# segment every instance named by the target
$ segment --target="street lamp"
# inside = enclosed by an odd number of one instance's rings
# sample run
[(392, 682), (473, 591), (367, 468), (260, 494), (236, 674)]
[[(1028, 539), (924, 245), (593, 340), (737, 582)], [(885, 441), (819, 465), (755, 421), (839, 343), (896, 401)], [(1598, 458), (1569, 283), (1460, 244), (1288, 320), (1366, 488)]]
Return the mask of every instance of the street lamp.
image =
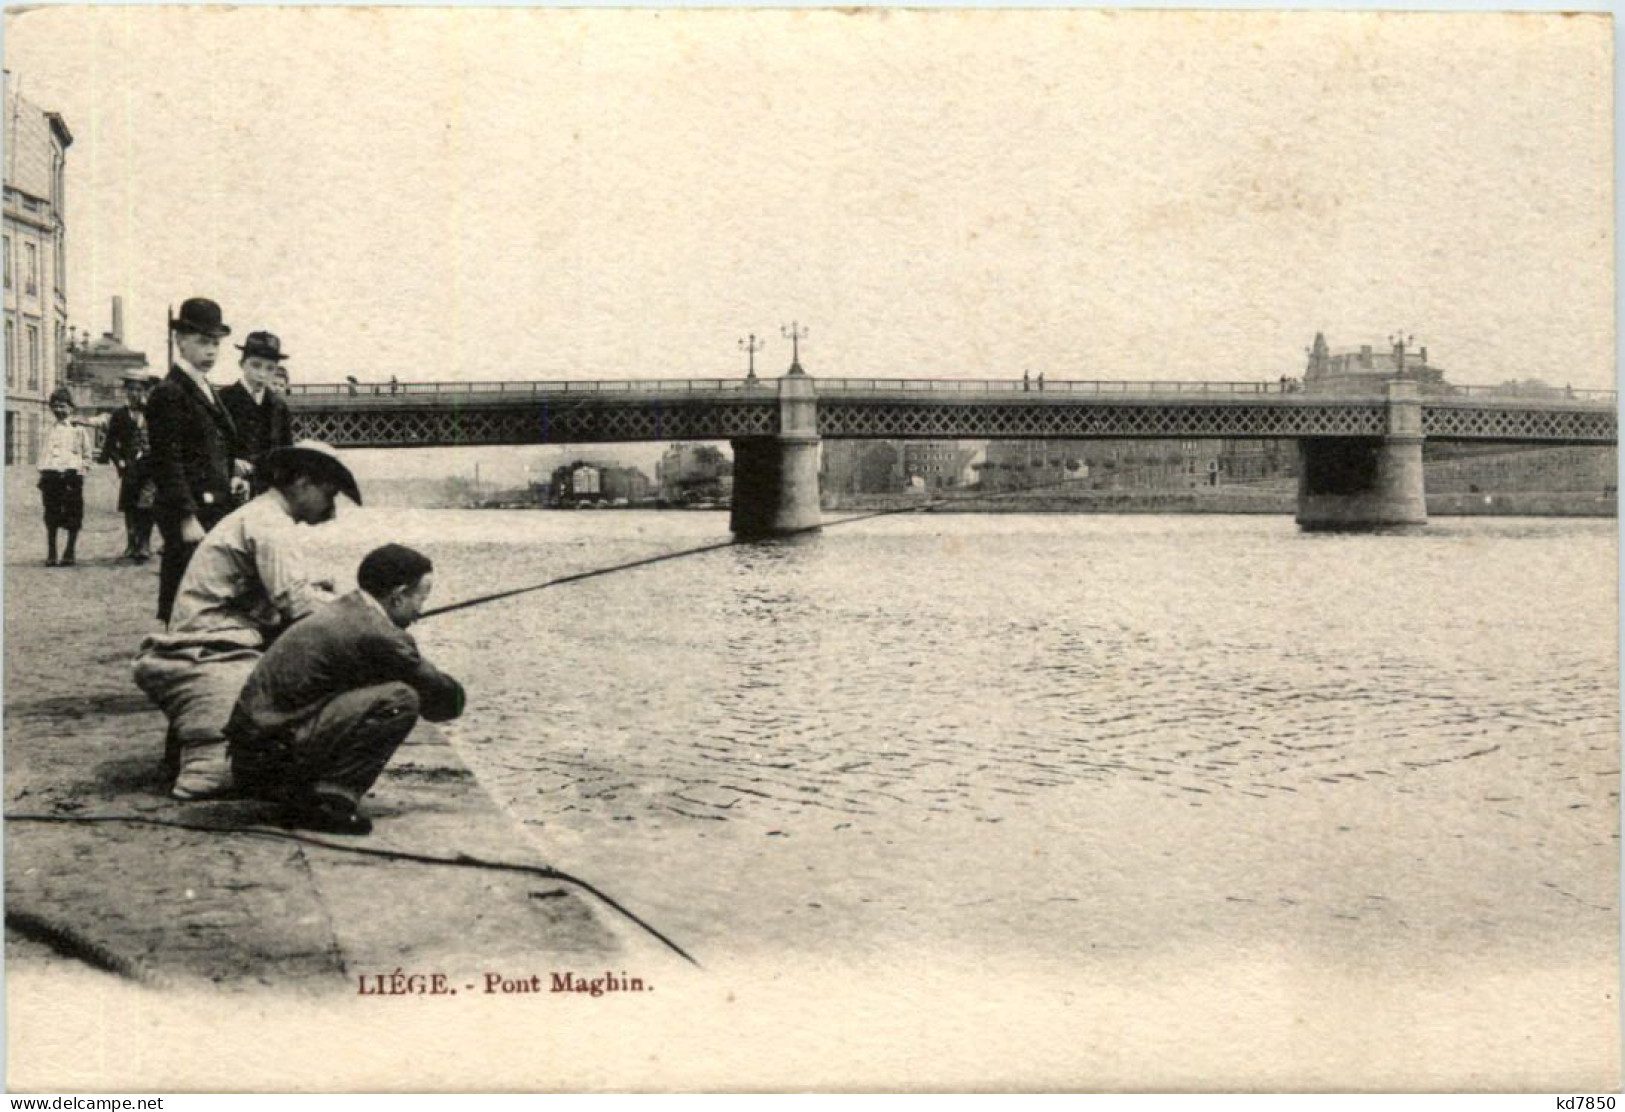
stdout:
[(781, 326), (781, 335), (792, 340), (793, 350), (792, 364), (788, 373), (792, 375), (802, 375), (806, 374), (799, 364), (799, 339), (807, 337), (808, 329), (804, 327), (798, 327), (798, 323), (793, 321), (789, 326)]
[(748, 366), (747, 383), (752, 384), (758, 380), (754, 370), (754, 354), (765, 346), (765, 341), (757, 339), (752, 332), (747, 339), (740, 339), (737, 346), (748, 352)]

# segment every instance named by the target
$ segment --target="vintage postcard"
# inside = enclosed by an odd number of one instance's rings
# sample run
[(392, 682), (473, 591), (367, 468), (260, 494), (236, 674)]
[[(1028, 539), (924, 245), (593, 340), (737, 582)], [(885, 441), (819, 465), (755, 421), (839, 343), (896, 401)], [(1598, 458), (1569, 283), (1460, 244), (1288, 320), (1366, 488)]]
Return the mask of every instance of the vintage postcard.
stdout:
[(81, 6), (10, 10), (5, 23), (5, 850), (7, 1082), (13, 1092), (732, 1090), (1613, 1091), (1619, 1080), (1619, 753), (1612, 34), (1608, 15), (999, 10), (609, 10)]

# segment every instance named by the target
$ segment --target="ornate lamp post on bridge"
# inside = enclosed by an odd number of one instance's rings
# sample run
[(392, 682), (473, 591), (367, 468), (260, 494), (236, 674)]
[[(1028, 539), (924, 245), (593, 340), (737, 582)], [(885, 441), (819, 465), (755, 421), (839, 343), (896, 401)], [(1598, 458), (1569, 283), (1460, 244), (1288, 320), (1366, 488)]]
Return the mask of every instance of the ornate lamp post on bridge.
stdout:
[(781, 335), (792, 340), (793, 359), (788, 374), (793, 375), (802, 375), (806, 374), (799, 364), (799, 339), (807, 337), (808, 329), (804, 327), (798, 327), (797, 322), (793, 321), (789, 326), (781, 326)]
[(748, 365), (747, 384), (754, 384), (758, 381), (754, 369), (754, 354), (765, 346), (765, 341), (757, 339), (752, 332), (747, 339), (740, 339), (737, 346), (748, 352)]

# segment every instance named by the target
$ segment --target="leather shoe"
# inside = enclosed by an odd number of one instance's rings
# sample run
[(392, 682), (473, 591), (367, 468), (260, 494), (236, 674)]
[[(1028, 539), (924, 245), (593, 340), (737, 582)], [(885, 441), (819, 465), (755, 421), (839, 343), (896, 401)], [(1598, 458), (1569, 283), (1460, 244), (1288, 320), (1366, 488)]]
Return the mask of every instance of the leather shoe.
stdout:
[(288, 815), (289, 826), (330, 834), (358, 836), (370, 834), (373, 827), (371, 819), (360, 813), (355, 804), (339, 796), (315, 795), (300, 801), (291, 808)]

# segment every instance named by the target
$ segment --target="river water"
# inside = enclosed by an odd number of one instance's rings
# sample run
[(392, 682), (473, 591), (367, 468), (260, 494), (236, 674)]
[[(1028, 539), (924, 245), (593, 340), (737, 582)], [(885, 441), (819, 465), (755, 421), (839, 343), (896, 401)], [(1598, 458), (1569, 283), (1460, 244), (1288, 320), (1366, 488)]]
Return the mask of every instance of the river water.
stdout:
[[(1561, 938), (1606, 961), (1617, 918), (1618, 685), (1615, 522), (1447, 517), (1416, 531), (1383, 535), (1304, 534), (1280, 516), (934, 515), (875, 518), (791, 542), (742, 545), (540, 592), (424, 622), (414, 630), (426, 652), (468, 683), (471, 709), (448, 733), (498, 799), (530, 827), (560, 866), (591, 878), (703, 957), (782, 954), (878, 958), (930, 948), (1035, 961), (1262, 942), (1334, 960), (1513, 946), (1570, 957)], [(438, 565), (434, 604), (728, 538), (724, 513), (363, 511), (330, 534), (377, 541), (380, 528), (429, 552)]]

